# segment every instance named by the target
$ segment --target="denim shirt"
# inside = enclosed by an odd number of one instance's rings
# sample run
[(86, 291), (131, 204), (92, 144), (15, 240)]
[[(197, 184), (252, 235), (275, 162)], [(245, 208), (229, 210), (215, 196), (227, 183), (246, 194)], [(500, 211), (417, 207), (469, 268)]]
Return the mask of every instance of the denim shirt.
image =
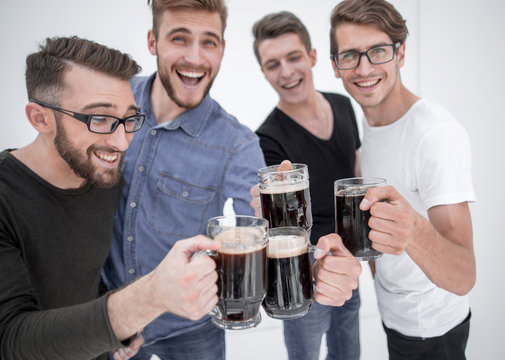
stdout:
[[(185, 112), (172, 121), (157, 125), (150, 103), (151, 89), (155, 74), (149, 77), (132, 78), (131, 85), (137, 104), (146, 115), (145, 123), (139, 132), (135, 133), (124, 158), (123, 173), (125, 184), (121, 200), (114, 221), (114, 234), (110, 254), (105, 264), (103, 274), (106, 285), (111, 289), (120, 287), (153, 270), (163, 259), (176, 241), (199, 234), (205, 234), (207, 221), (210, 217), (222, 215), (225, 201), (232, 197), (235, 214), (253, 215), (253, 210), (250, 206), (250, 188), (257, 183), (257, 170), (265, 165), (257, 136), (222, 109), (220, 105), (207, 95), (198, 107)], [(167, 312), (144, 329), (145, 344), (164, 338), (172, 337), (197, 328), (210, 319), (206, 316), (195, 323)]]

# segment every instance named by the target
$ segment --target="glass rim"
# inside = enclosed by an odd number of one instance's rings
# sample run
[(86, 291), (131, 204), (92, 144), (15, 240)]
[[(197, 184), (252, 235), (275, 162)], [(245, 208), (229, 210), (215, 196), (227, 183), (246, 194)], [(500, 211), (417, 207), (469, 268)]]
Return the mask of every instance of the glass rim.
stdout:
[(375, 177), (353, 177), (351, 178), (347, 178), (339, 179), (334, 181), (334, 186), (340, 185), (363, 186), (370, 186), (380, 184), (386, 184), (387, 182), (385, 178)]
[(267, 173), (272, 174), (280, 173), (285, 174), (289, 174), (293, 172), (298, 172), (301, 170), (307, 171), (307, 175), (308, 173), (308, 167), (306, 164), (300, 163), (293, 163), (291, 164), (292, 168), (290, 170), (286, 170), (282, 171), (278, 170), (280, 166), (280, 164), (267, 166), (259, 169), (257, 170), (258, 175)]

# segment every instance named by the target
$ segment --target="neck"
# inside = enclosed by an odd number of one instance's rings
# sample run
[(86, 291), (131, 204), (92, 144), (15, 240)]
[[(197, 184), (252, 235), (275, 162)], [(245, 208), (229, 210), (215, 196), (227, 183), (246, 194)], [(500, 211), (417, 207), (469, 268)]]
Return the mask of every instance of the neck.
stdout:
[(414, 103), (420, 99), (401, 84), (400, 82), (399, 85), (393, 89), (391, 93), (378, 105), (370, 107), (362, 107), (366, 120), (370, 126), (383, 126), (391, 124), (395, 122), (403, 116), (414, 104)]
[(39, 134), (33, 143), (14, 151), (10, 153), (31, 170), (47, 182), (56, 187), (63, 189), (76, 189), (82, 187), (86, 181), (82, 178), (76, 175), (67, 163), (61, 157), (52, 143)]
[(150, 99), (151, 103), (152, 110), (155, 116), (157, 124), (167, 123), (173, 120), (186, 111), (187, 109), (178, 106), (168, 95), (159, 77), (159, 74), (157, 73), (153, 82)]
[(323, 95), (314, 90), (306, 99), (305, 101), (297, 103), (288, 103), (281, 100), (278, 105), (278, 108), (300, 125), (315, 136), (322, 139), (327, 140), (330, 138), (333, 130), (333, 114), (330, 105)]

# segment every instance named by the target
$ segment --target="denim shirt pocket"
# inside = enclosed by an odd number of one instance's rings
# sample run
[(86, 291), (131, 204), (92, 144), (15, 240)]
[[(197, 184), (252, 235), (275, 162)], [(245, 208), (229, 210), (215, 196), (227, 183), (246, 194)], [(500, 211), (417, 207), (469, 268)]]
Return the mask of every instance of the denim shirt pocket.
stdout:
[(216, 190), (214, 186), (205, 186), (194, 184), (165, 172), (161, 172), (157, 182), (152, 204), (152, 212), (150, 218), (150, 224), (154, 231), (161, 235), (165, 235), (181, 237), (189, 237), (204, 232), (206, 228), (206, 223), (205, 214), (208, 207), (214, 198)]

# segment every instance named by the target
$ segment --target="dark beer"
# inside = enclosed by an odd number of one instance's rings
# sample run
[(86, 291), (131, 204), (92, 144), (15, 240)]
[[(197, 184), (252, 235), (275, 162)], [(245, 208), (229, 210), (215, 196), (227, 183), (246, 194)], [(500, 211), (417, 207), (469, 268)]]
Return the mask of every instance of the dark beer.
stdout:
[(263, 213), (263, 217), (269, 221), (269, 227), (272, 228), (284, 226), (292, 226), (305, 228), (309, 234), (312, 226), (312, 219), (310, 193), (308, 183), (302, 183), (293, 185), (277, 186), (273, 188), (266, 188), (261, 190), (260, 195)]
[(381, 253), (372, 248), (372, 243), (368, 237), (370, 229), (368, 222), (370, 217), (370, 211), (364, 211), (360, 210), (359, 206), (365, 195), (362, 191), (355, 195), (356, 190), (352, 189), (338, 191), (335, 197), (335, 220), (336, 232), (342, 239), (344, 246), (359, 260), (372, 260), (380, 256)]
[(266, 297), (263, 301), (263, 307), (266, 313), (273, 318), (284, 319), (292, 319), (300, 317), (308, 312), (313, 301), (314, 296), (312, 282), (311, 265), (307, 247), (307, 241), (305, 237), (290, 235), (277, 235), (269, 238), (269, 244), (267, 252), (267, 278), (268, 280)]
[[(228, 322), (235, 321), (244, 321), (253, 318), (257, 315), (266, 291), (266, 243), (242, 243), (240, 237), (249, 236), (257, 236), (247, 228), (237, 228), (225, 232), (214, 239), (221, 242), (222, 246), (218, 251), (215, 259), (218, 276), (218, 299), (217, 307), (220, 320)], [(236, 241), (231, 240), (234, 236)]]

